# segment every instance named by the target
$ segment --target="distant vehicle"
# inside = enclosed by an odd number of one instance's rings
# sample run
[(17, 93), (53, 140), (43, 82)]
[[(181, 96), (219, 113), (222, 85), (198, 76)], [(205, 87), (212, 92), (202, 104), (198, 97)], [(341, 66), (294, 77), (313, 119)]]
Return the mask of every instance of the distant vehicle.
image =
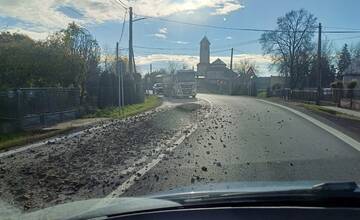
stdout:
[(197, 93), (196, 83), (195, 78), (195, 71), (191, 70), (179, 70), (173, 75), (168, 77), (166, 81), (165, 88), (165, 92), (164, 90), (165, 96), (166, 96), (178, 98), (183, 98), (190, 97), (195, 98)]
[(333, 92), (332, 88), (323, 88), (322, 87), (323, 95), (332, 95)]
[(153, 87), (153, 90), (154, 94), (160, 94), (160, 95), (164, 93), (164, 84), (162, 83), (155, 83)]

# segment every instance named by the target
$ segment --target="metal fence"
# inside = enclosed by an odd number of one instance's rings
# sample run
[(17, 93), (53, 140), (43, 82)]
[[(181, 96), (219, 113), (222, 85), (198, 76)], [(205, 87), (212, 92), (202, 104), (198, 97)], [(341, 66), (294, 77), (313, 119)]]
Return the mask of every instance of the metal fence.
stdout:
[(316, 101), (318, 97), (318, 92), (315, 90), (310, 89), (308, 90), (290, 90), (290, 94), (289, 97), (290, 99), (299, 100), (312, 101)]
[[(97, 103), (96, 107), (100, 108), (104, 108), (114, 106), (119, 106), (119, 94), (122, 98), (121, 94), (122, 90), (119, 91), (119, 79), (117, 76), (110, 74), (103, 74), (100, 78), (98, 86), (92, 86), (86, 90), (91, 93), (94, 98), (91, 103)], [(136, 104), (144, 102), (144, 98), (145, 91), (143, 87), (143, 81), (140, 74), (135, 74), (131, 77), (129, 74), (125, 74), (124, 78), (123, 89), (124, 95), (123, 93), (124, 100), (120, 100), (125, 105)]]
[(23, 128), (49, 124), (67, 119), (76, 117), (80, 104), (80, 91), (77, 89), (49, 88), (23, 88), (19, 89), (0, 92), (0, 119), (5, 120), (17, 121), (19, 126)]
[(285, 98), (283, 99), (295, 100), (311, 102), (315, 102), (319, 99), (320, 101), (332, 103), (339, 105), (344, 101), (345, 102), (349, 100), (356, 102), (360, 102), (360, 89), (356, 89), (352, 90), (348, 89), (326, 88), (321, 89), (320, 98), (318, 92), (316, 88), (305, 89), (301, 90), (292, 90), (288, 88), (284, 88), (286, 89), (281, 89), (272, 91), (270, 95)]

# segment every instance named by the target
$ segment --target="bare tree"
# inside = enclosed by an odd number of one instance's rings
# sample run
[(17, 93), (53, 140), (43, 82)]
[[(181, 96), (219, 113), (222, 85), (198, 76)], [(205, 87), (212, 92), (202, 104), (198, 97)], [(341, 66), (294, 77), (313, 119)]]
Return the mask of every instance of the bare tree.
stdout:
[(250, 68), (254, 68), (252, 69), (256, 72), (258, 68), (255, 62), (251, 62), (249, 59), (245, 59), (240, 61), (236, 63), (235, 62), (234, 69), (234, 70), (240, 74), (246, 74)]
[(180, 69), (180, 67), (178, 63), (171, 61), (169, 61), (168, 64), (168, 70), (170, 74), (175, 74), (176, 70)]
[(348, 46), (349, 45), (345, 44), (342, 49), (340, 53), (339, 54), (337, 69), (338, 68), (337, 78), (340, 79), (341, 79), (345, 70), (350, 66), (351, 62), (351, 55), (349, 51)]
[(351, 56), (353, 60), (360, 59), (360, 42), (359, 42), (355, 44), (353, 44), (351, 45), (350, 50)]
[(291, 11), (287, 13), (283, 17), (279, 17), (277, 21), (277, 28), (273, 31), (269, 31), (262, 34), (260, 41), (265, 54), (270, 54), (272, 57), (273, 63), (277, 66), (280, 73), (287, 78), (291, 88), (296, 87), (298, 82), (302, 80), (305, 76), (307, 74), (308, 68), (304, 68), (304, 65), (309, 65), (309, 59), (313, 50), (314, 46), (312, 42), (316, 27), (315, 25), (317, 19), (310, 13), (303, 9), (296, 11)]

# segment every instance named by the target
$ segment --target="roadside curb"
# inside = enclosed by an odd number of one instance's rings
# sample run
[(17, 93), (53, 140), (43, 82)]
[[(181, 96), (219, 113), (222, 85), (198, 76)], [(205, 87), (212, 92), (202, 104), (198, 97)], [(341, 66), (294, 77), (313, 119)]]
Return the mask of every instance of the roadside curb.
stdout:
[[(342, 117), (341, 115), (345, 115), (343, 116), (349, 117), (355, 120), (360, 120), (360, 117), (357, 115), (351, 112), (341, 111), (337, 110), (339, 109), (333, 108), (330, 106), (320, 106), (321, 108), (326, 109), (330, 111), (333, 111), (339, 114), (340, 114), (340, 116), (337, 117)], [(346, 110), (348, 109), (343, 109)]]

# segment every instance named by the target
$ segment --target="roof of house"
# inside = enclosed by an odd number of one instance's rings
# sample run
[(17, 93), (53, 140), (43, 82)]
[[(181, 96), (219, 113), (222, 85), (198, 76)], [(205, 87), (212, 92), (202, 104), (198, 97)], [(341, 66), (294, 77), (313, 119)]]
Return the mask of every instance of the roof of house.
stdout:
[(219, 79), (232, 80), (237, 78), (239, 76), (236, 73), (228, 69), (221, 71), (217, 71), (211, 70), (207, 72), (206, 79)]
[(210, 64), (221, 65), (227, 65), (220, 59), (218, 58), (213, 62)]
[(239, 76), (239, 74), (230, 69), (228, 69), (226, 70), (227, 74), (229, 74), (233, 77), (234, 77), (238, 78)]
[(256, 75), (255, 72), (254, 68), (253, 68), (251, 65), (247, 71), (247, 74), (252, 75)]

